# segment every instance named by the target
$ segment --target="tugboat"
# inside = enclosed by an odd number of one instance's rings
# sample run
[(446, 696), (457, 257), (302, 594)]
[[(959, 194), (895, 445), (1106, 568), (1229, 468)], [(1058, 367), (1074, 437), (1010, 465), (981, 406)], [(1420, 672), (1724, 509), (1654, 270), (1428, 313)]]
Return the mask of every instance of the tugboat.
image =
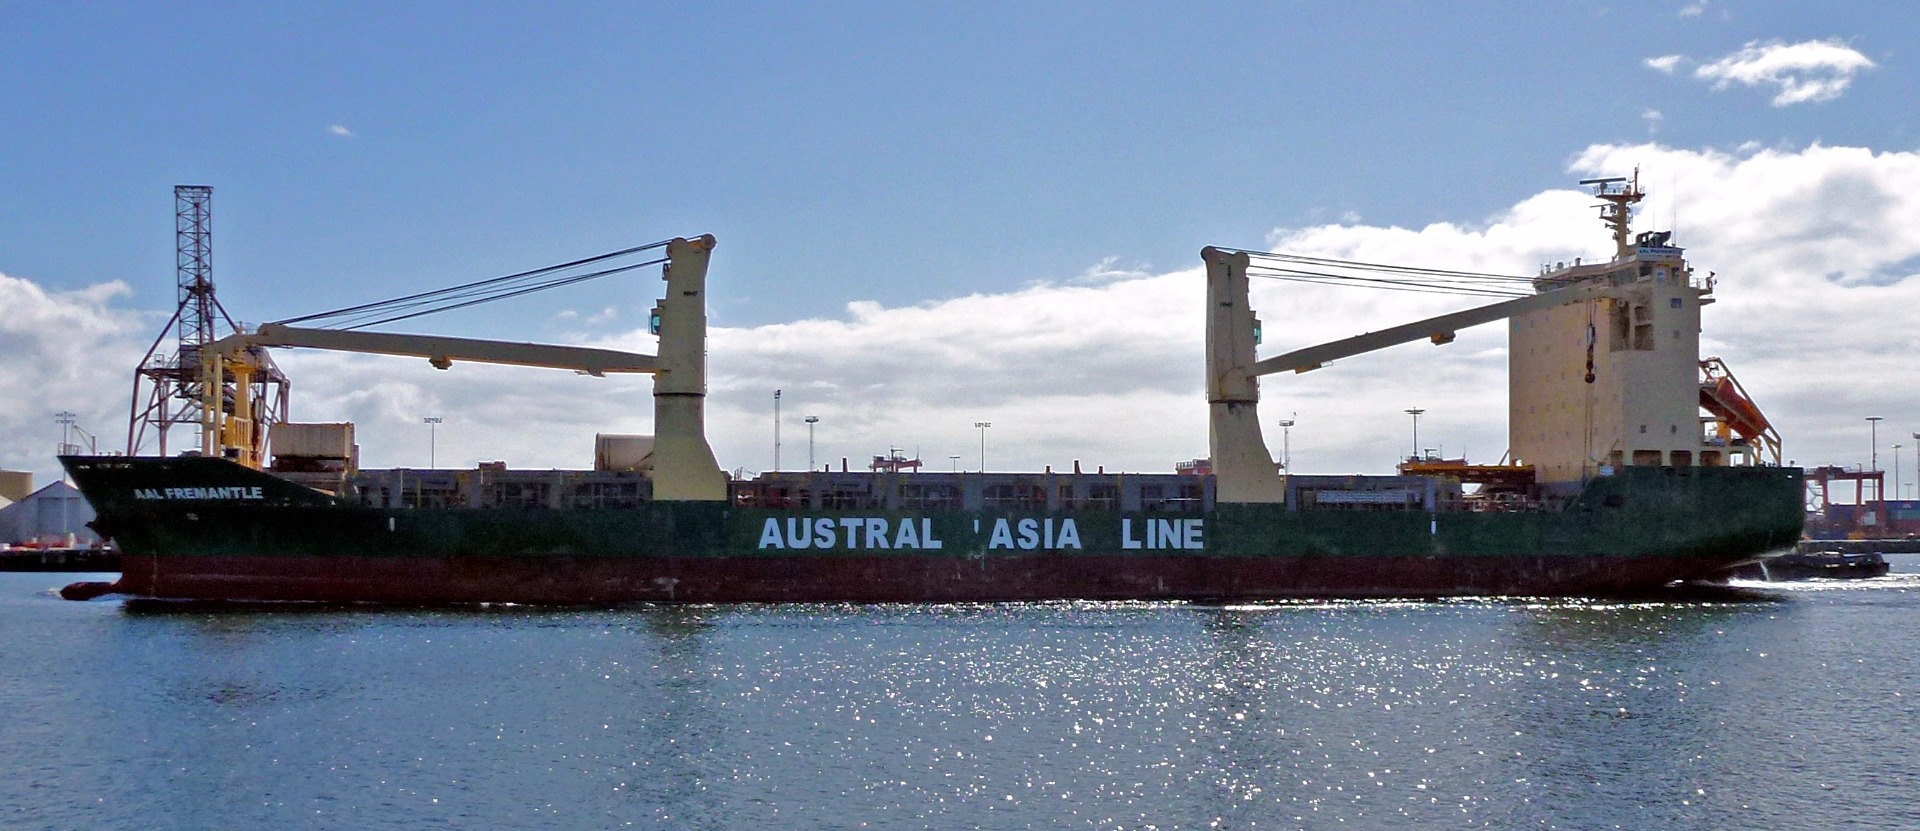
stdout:
[(1865, 579), (1886, 576), (1891, 569), (1881, 552), (1852, 552), (1825, 550), (1809, 552), (1795, 552), (1762, 563), (1770, 580), (1832, 579)]
[(1732, 578), (1777, 582), (1819, 579), (1848, 580), (1868, 579), (1886, 576), (1891, 567), (1880, 550), (1859, 549), (1858, 543), (1870, 541), (1805, 540), (1792, 552), (1741, 566), (1731, 572)]

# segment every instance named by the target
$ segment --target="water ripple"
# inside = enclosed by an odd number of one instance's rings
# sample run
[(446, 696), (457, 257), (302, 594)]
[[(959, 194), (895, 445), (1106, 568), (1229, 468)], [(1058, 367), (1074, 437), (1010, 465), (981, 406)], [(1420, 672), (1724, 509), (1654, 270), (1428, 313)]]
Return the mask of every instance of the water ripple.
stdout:
[(109, 604), (66, 604), (38, 595), (34, 582), (0, 578), (0, 626), (41, 635), (0, 644), (0, 694), (14, 708), (0, 731), (0, 826), (30, 828), (378, 827), (893, 828), (1579, 828), (1920, 827), (1907, 791), (1920, 773), (1920, 743), (1911, 730), (1920, 665), (1909, 645), (1920, 632), (1920, 575), (1843, 585), (1765, 584), (1703, 599), (1511, 600), (1241, 604), (1120, 603), (690, 606), (588, 610), (488, 609), (130, 612)]

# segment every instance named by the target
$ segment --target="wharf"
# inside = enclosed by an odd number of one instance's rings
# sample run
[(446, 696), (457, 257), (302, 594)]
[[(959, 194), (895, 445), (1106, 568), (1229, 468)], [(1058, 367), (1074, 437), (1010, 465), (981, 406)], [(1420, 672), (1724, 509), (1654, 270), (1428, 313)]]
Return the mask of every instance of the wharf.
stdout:
[(52, 549), (12, 549), (0, 551), (0, 572), (119, 572), (121, 568), (121, 555), (117, 550), (82, 548), (56, 548)]
[(1798, 553), (1809, 554), (1820, 552), (1837, 552), (1845, 554), (1861, 554), (1870, 553), (1891, 554), (1920, 553), (1920, 539), (1903, 538), (1899, 539), (1853, 539), (1803, 540), (1798, 543)]

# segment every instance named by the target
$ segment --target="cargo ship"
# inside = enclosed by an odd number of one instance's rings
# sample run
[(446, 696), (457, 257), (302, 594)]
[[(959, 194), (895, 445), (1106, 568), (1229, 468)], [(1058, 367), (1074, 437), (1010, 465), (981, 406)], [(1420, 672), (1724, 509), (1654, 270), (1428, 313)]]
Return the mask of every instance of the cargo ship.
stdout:
[[(774, 470), (738, 480), (722, 472), (705, 437), (706, 277), (713, 237), (663, 241), (665, 294), (651, 317), (658, 355), (269, 324), (183, 351), (179, 372), (202, 405), (201, 447), (178, 456), (65, 456), (60, 460), (98, 513), (94, 527), (123, 553), (117, 583), (71, 585), (66, 594), (255, 601), (581, 604), (738, 601), (939, 602), (1078, 599), (1199, 601), (1630, 593), (1713, 576), (1796, 541), (1803, 519), (1801, 471), (1779, 465), (1777, 434), (1720, 361), (1698, 357), (1699, 312), (1712, 296), (1666, 233), (1628, 233), (1638, 182), (1592, 180), (1617, 249), (1608, 261), (1544, 267), (1521, 297), (1259, 360), (1261, 326), (1250, 305), (1249, 280), (1278, 255), (1230, 248), (1204, 248), (1208, 312), (1205, 362), (1211, 456), (1163, 474), (1090, 470), (933, 473), (897, 456), (878, 457), (865, 469)], [(359, 469), (350, 424), (267, 423), (259, 400), (267, 347), (309, 347), (425, 357), (438, 366), (477, 361), (654, 375), (654, 436), (600, 438), (590, 471), (513, 470), (493, 463), (463, 470)], [(1506, 320), (1510, 338), (1510, 460), (1492, 466), (1413, 455), (1393, 475), (1301, 476), (1274, 463), (1258, 420), (1259, 378), (1418, 340), (1446, 344), (1459, 328)]]

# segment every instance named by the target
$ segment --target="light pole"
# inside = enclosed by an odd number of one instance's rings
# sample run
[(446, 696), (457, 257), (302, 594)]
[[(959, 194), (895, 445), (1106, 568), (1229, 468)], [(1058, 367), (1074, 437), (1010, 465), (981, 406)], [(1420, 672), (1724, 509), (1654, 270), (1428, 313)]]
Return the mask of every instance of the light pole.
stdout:
[(814, 415), (808, 415), (803, 419), (808, 426), (808, 441), (809, 463), (808, 468), (810, 472), (815, 465), (814, 441), (815, 435), (815, 426), (820, 420), (818, 416)]
[(774, 414), (774, 462), (773, 469), (777, 471), (780, 467), (781, 448), (780, 423), (780, 401), (782, 393), (781, 389), (776, 389), (773, 394)]
[(957, 473), (958, 469), (958, 461), (961, 455), (957, 454), (950, 454), (949, 457), (952, 464), (952, 471)]
[(1911, 435), (1916, 441), (1915, 445), (1916, 453), (1916, 492), (1920, 494), (1920, 432), (1915, 432)]
[(1899, 450), (1906, 445), (1899, 443), (1892, 444), (1893, 454), (1893, 462), (1894, 484), (1895, 499), (1898, 501), (1901, 490), (1901, 483), (1899, 460)]
[(1420, 415), (1427, 411), (1421, 408), (1410, 408), (1404, 411), (1412, 417), (1413, 459), (1418, 459), (1420, 446), (1418, 436), (1418, 422)]
[[(74, 413), (64, 410), (56, 413), (56, 419), (63, 427), (63, 432), (60, 450), (60, 454), (67, 454), (70, 441), (70, 433), (77, 417)], [(69, 520), (68, 507), (70, 501), (67, 493), (60, 493), (61, 517), (60, 534), (67, 534), (69, 527)], [(62, 483), (66, 483), (66, 475), (63, 464)]]
[(430, 426), (430, 462), (429, 469), (437, 469), (437, 426), (443, 422), (443, 418), (438, 416), (425, 417), (421, 420)]
[(1297, 413), (1287, 419), (1282, 420), (1277, 423), (1283, 430), (1283, 450), (1281, 467), (1291, 474), (1290, 455), (1290, 428), (1296, 424)]
[[(1879, 470), (1877, 463), (1877, 424), (1884, 417), (1864, 417), (1870, 423), (1870, 457), (1869, 472), (1875, 472)], [(1884, 500), (1884, 490), (1883, 485), (1875, 499)], [(1862, 491), (1864, 488), (1865, 480), (1863, 479), (1860, 484)], [(1864, 502), (1864, 494), (1860, 495)]]
[(1883, 417), (1867, 417), (1864, 419), (1870, 423), (1870, 471), (1878, 470), (1877, 463), (1877, 423), (1883, 419)]
[(55, 414), (57, 423), (63, 425), (63, 433), (59, 448), (59, 454), (69, 454), (71, 431), (76, 422), (77, 414), (64, 410)]
[(981, 421), (973, 424), (980, 432), (980, 469), (983, 474), (985, 471), (985, 430), (991, 426), (990, 422)]

